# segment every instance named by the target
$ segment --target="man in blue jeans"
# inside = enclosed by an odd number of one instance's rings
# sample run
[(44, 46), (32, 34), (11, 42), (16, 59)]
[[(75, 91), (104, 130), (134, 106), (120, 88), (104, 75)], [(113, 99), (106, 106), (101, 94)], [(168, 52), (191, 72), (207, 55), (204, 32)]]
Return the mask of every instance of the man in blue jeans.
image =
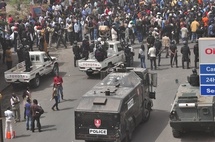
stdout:
[(60, 75), (58, 74), (54, 77), (54, 81), (52, 82), (54, 82), (54, 86), (58, 87), (57, 88), (58, 93), (57, 93), (59, 96), (59, 103), (60, 101), (60, 95), (62, 100), (63, 100), (63, 86), (62, 85), (63, 81), (62, 77), (58, 76)]

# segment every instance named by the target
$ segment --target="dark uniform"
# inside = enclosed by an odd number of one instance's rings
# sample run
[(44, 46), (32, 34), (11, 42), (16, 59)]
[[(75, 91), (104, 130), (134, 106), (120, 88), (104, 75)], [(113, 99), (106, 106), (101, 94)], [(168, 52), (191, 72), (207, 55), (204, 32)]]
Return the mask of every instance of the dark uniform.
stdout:
[(173, 42), (175, 41), (171, 41), (170, 46), (170, 63), (172, 68), (175, 61), (176, 65), (176, 68), (178, 68), (177, 54), (177, 47), (175, 43)]
[(80, 59), (80, 55), (81, 51), (80, 52), (80, 47), (78, 46), (76, 41), (74, 41), (73, 51), (74, 57), (74, 67), (76, 67), (76, 61)]
[(131, 52), (131, 48), (130, 50), (129, 45), (127, 45), (124, 50), (125, 57), (126, 61), (126, 66), (129, 67), (131, 66), (131, 55), (132, 57)]
[(65, 29), (63, 27), (59, 27), (61, 28), (57, 31), (57, 41), (56, 48), (58, 48), (61, 42), (63, 44), (66, 49), (67, 47), (66, 42), (64, 36)]
[(25, 58), (26, 72), (30, 72), (31, 70), (31, 64), (32, 66), (30, 59), (29, 51), (26, 49), (24, 53)]
[(82, 51), (83, 59), (84, 57), (86, 61), (87, 60), (89, 55), (90, 50), (89, 37), (88, 36), (86, 37), (85, 38), (82, 42)]
[(191, 53), (188, 45), (186, 44), (188, 43), (184, 43), (184, 45), (181, 49), (182, 57), (182, 67), (184, 70), (184, 62), (187, 62), (187, 69), (189, 69), (189, 65), (190, 59), (189, 57)]
[(161, 53), (162, 45), (161, 41), (157, 38), (155, 41), (154, 45), (156, 49), (156, 54), (158, 58), (158, 66), (160, 66), (161, 57)]
[(194, 47), (193, 51), (195, 56), (194, 60), (195, 68), (197, 68), (197, 62), (199, 62), (199, 50), (198, 41), (194, 46)]

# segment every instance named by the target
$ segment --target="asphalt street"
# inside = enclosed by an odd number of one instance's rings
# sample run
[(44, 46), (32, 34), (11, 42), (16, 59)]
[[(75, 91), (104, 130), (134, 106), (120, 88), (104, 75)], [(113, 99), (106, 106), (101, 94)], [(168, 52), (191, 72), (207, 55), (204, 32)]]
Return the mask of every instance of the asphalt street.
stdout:
[[(52, 84), (53, 76), (47, 76), (42, 78), (42, 82), (40, 87), (36, 89), (32, 89), (32, 97), (37, 99), (46, 112), (41, 117), (42, 131), (40, 134), (36, 129), (34, 133), (26, 130), (24, 121), (14, 124), (14, 126), (16, 133), (16, 138), (9, 140), (5, 140), (5, 142), (56, 142), (60, 141), (65, 142), (83, 142), (75, 139), (74, 134), (74, 110), (78, 103), (82, 95), (100, 81), (98, 75), (93, 78), (88, 78), (84, 72), (81, 72), (73, 66), (73, 54), (70, 46), (68, 49), (61, 48), (57, 50), (50, 51), (50, 54), (57, 57), (60, 65), (60, 74), (63, 78), (64, 95), (66, 100), (61, 102), (59, 105), (60, 111), (52, 111), (51, 108), (55, 101), (50, 101), (52, 90)], [(133, 134), (132, 142), (204, 142), (213, 142), (215, 139), (211, 134), (200, 132), (192, 132), (185, 134), (182, 138), (178, 139), (174, 138), (172, 135), (171, 129), (169, 125), (169, 113), (175, 94), (180, 83), (186, 82), (187, 76), (189, 76), (194, 65), (194, 58), (192, 48), (195, 44), (190, 44), (192, 54), (191, 57), (191, 69), (181, 69), (181, 56), (180, 51), (178, 56), (179, 68), (170, 68), (170, 59), (165, 57), (165, 53), (162, 53), (161, 66), (156, 70), (151, 71), (158, 73), (158, 86), (156, 89), (156, 99), (154, 102), (153, 111), (151, 112), (151, 116), (148, 122), (141, 125), (137, 128)], [(21, 97), (23, 91), (23, 87), (16, 90), (9, 86), (7, 89), (3, 91), (3, 111), (8, 106), (12, 91), (15, 92)], [(135, 66), (139, 66), (139, 59), (137, 58), (138, 52), (138, 48), (135, 48)], [(151, 67), (149, 61), (147, 60), (147, 67)], [(23, 106), (21, 103), (21, 114), (23, 114)], [(176, 78), (179, 80), (179, 84), (175, 83)], [(178, 46), (179, 51), (181, 46)]]

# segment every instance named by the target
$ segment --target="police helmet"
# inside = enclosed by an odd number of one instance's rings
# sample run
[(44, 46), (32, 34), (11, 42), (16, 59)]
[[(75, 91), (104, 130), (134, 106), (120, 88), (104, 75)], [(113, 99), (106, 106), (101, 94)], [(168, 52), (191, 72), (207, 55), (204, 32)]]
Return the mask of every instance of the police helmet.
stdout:
[(75, 46), (77, 43), (77, 41), (74, 41)]
[(192, 69), (193, 74), (197, 74), (197, 71), (195, 67), (194, 69)]
[(185, 41), (183, 41), (183, 44), (186, 45), (188, 43)]
[(173, 39), (170, 43), (173, 44), (175, 43)]

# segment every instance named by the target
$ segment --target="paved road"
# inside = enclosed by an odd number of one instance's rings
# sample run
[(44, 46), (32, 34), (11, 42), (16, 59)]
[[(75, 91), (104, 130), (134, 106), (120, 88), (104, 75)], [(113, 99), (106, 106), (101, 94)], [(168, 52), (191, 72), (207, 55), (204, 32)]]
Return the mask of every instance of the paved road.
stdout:
[[(60, 64), (60, 73), (64, 80), (64, 92), (66, 101), (64, 101), (59, 104), (60, 111), (52, 111), (51, 108), (54, 102), (50, 101), (51, 95), (52, 81), (53, 77), (49, 76), (43, 78), (42, 83), (40, 87), (36, 89), (32, 89), (32, 94), (33, 98), (36, 98), (43, 107), (45, 111), (41, 119), (42, 127), (42, 133), (37, 132), (33, 133), (25, 130), (25, 122), (16, 123), (15, 128), (17, 136), (14, 140), (9, 140), (12, 142), (39, 142), (55, 142), (59, 141), (66, 142), (83, 142), (74, 139), (74, 109), (77, 105), (81, 96), (97, 83), (100, 81), (98, 77), (92, 78), (88, 78), (83, 72), (79, 72), (78, 69), (73, 67), (73, 57), (71, 49), (60, 49), (56, 51), (51, 52), (50, 54), (58, 57)], [(178, 79), (180, 84), (186, 81), (186, 77), (191, 73), (191, 69), (171, 68), (169, 65), (169, 58), (162, 58), (161, 65), (158, 69), (159, 70), (153, 71), (158, 73), (158, 83), (159, 85), (156, 90), (157, 94), (157, 98), (154, 102), (153, 111), (152, 111), (150, 120), (146, 123), (138, 127), (134, 133), (132, 142), (178, 142), (188, 142), (196, 141), (200, 142), (204, 141), (211, 142), (215, 140), (212, 136), (206, 133), (192, 133), (186, 134), (183, 138), (179, 139), (175, 139), (172, 135), (171, 130), (168, 123), (169, 119), (168, 117), (172, 102), (178, 86), (179, 85), (175, 83), (175, 79)], [(6, 107), (10, 97), (10, 95), (13, 90), (12, 88), (9, 88), (4, 91), (4, 103), (3, 107)], [(135, 49), (136, 54), (135, 61), (135, 65), (138, 66), (140, 61), (137, 59), (137, 55), (138, 49)], [(15, 90), (17, 94), (21, 95), (23, 90), (21, 87), (19, 90)], [(181, 56), (179, 56), (179, 67), (181, 64)], [(147, 61), (147, 67), (149, 67), (149, 61)], [(192, 67), (193, 65), (193, 59), (192, 62)], [(164, 54), (161, 55), (164, 57)], [(21, 107), (23, 112), (22, 105)]]

